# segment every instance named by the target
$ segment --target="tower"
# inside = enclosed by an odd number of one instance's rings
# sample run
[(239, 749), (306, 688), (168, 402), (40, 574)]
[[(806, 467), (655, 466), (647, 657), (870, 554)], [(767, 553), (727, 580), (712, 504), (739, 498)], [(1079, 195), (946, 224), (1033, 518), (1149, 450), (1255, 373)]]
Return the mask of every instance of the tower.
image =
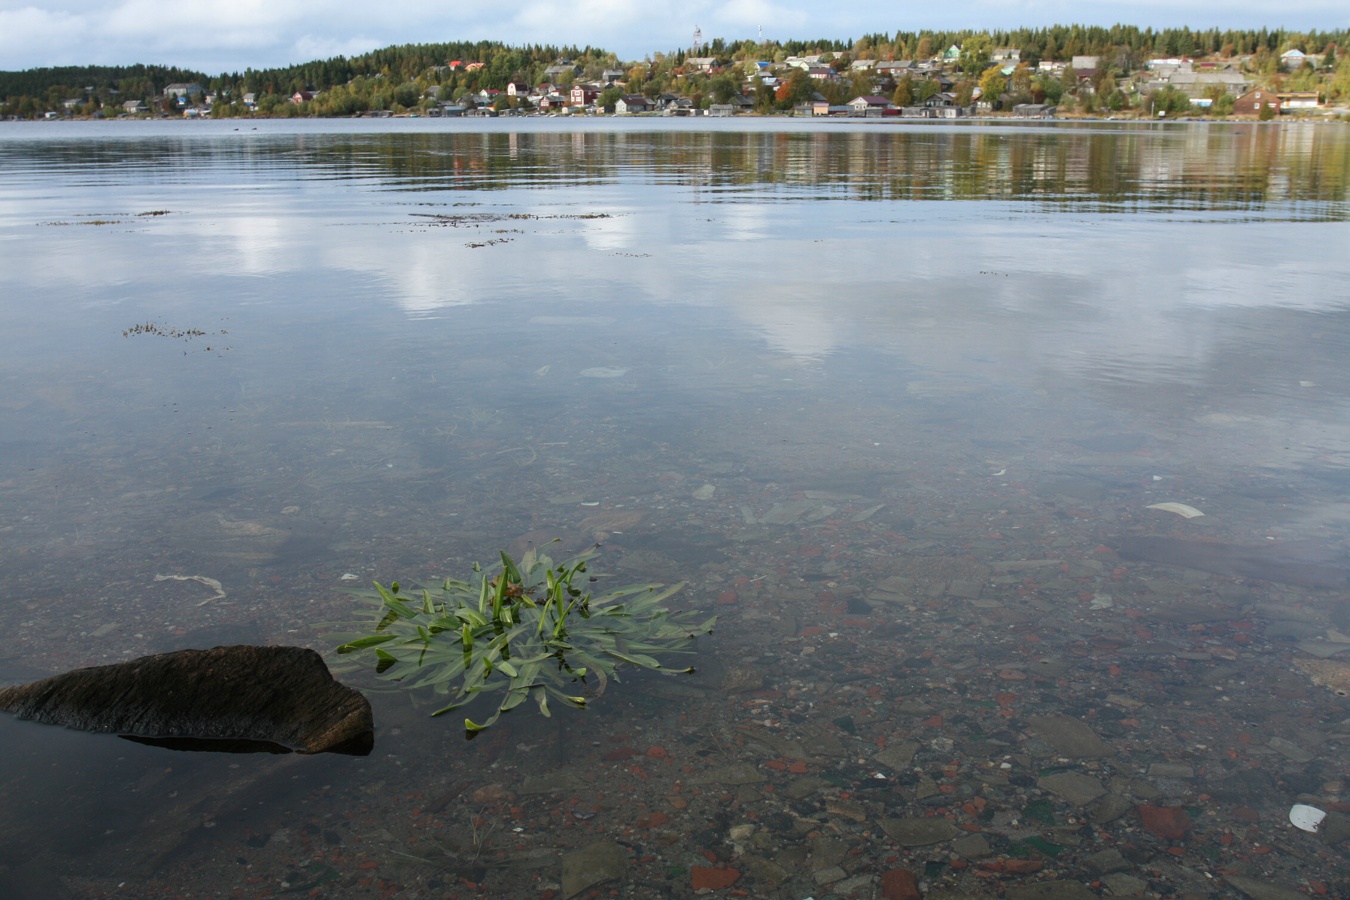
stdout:
[(693, 35), (693, 55), (697, 57), (700, 53), (702, 45), (701, 36), (701, 29), (696, 25)]

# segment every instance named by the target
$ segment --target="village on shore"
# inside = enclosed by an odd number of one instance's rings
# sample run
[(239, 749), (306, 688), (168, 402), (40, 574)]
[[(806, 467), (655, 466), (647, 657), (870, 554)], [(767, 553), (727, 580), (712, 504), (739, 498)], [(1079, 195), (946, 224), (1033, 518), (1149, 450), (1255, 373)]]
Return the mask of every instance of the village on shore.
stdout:
[(1011, 46), (994, 46), (988, 35), (975, 35), (941, 49), (921, 40), (910, 58), (896, 58), (861, 40), (849, 49), (790, 54), (781, 48), (761, 59), (753, 51), (775, 48), (721, 43), (627, 65), (599, 51), (518, 66), (506, 76), (496, 57), (436, 60), (414, 72), (408, 64), (356, 74), (340, 83), (288, 85), (250, 71), (231, 80), (175, 81), (160, 88), (143, 79), (131, 86), (141, 94), (129, 97), (111, 86), (76, 89), (49, 90), (47, 106), (30, 102), (8, 111), (7, 118), (262, 117), (445, 117), (535, 115), (697, 116), (780, 115), (823, 117), (946, 119), (994, 115), (1039, 119), (1076, 116), (1174, 118), (1239, 116), (1270, 120), (1281, 116), (1350, 118), (1350, 58), (1328, 42), (1316, 54), (1291, 46), (1278, 53), (1264, 44), (1251, 51), (1147, 57), (1123, 48), (1109, 54), (1071, 54), (1055, 60)]

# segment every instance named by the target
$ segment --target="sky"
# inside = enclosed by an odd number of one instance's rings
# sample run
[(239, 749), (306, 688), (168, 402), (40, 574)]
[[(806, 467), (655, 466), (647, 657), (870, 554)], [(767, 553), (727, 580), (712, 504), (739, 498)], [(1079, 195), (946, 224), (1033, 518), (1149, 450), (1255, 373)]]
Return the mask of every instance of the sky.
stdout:
[(694, 28), (700, 28), (705, 44), (717, 36), (732, 41), (762, 37), (771, 40), (860, 37), (865, 34), (930, 29), (994, 29), (1078, 23), (1096, 25), (1123, 23), (1145, 27), (1340, 29), (1350, 24), (1350, 6), (1343, 0), (1229, 0), (1222, 4), (1192, 0), (1044, 0), (987, 0), (904, 9), (882, 0), (685, 0), (518, 0), (506, 3), (474, 3), (461, 0), (255, 0), (0, 0), (0, 71), (64, 65), (145, 63), (178, 66), (212, 75), (355, 54), (394, 44), (496, 39), (509, 44), (591, 45), (615, 52), (622, 61), (640, 60), (654, 53), (692, 47)]

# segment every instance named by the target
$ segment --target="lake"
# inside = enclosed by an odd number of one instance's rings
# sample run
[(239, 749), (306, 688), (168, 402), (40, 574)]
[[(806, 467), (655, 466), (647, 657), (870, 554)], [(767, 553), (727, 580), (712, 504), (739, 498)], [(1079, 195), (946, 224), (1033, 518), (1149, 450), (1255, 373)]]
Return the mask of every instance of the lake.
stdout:
[[(3, 684), (190, 647), (278, 643), (315, 648), (375, 705), (375, 748), (369, 756), (186, 753), (0, 717), (0, 893), (17, 897), (686, 897), (701, 889), (763, 898), (1201, 896), (1350, 895), (1350, 365), (1350, 130), (1331, 124), (969, 123), (527, 119), (4, 124), (0, 129), (0, 553)], [(457, 714), (431, 719), (432, 700), (340, 666), (333, 634), (365, 613), (347, 590), (392, 582), (434, 585), (534, 548), (564, 558), (599, 543), (593, 578), (686, 585), (669, 606), (719, 616), (714, 634), (697, 639), (690, 676), (630, 670), (583, 711), (518, 709), (470, 743)], [(1290, 826), (1295, 803), (1328, 813), (1317, 834)]]

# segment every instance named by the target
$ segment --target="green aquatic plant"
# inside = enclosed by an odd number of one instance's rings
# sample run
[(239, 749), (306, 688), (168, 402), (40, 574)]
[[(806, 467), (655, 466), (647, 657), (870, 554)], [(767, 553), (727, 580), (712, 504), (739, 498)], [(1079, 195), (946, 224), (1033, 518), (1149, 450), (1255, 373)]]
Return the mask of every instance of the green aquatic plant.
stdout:
[(685, 585), (633, 584), (593, 595), (573, 582), (585, 582), (587, 563), (598, 555), (594, 550), (560, 564), (531, 549), (517, 562), (502, 551), (500, 568), (490, 573), (475, 563), (470, 581), (446, 579), (437, 590), (423, 588), (406, 594), (397, 582), (351, 593), (375, 607), (374, 627), (343, 638), (336, 652), (374, 657), (377, 676), (406, 688), (429, 688), (452, 701), (432, 712), (438, 716), (464, 706), (480, 696), (496, 695), (497, 708), (481, 725), (466, 717), (465, 727), (470, 737), (493, 724), (501, 715), (531, 698), (547, 717), (550, 698), (577, 709), (587, 707), (581, 684), (598, 697), (624, 665), (672, 674), (690, 673), (693, 668), (667, 669), (660, 657), (682, 653), (693, 638), (711, 632), (716, 616), (697, 624), (698, 612), (673, 612), (661, 604)]

